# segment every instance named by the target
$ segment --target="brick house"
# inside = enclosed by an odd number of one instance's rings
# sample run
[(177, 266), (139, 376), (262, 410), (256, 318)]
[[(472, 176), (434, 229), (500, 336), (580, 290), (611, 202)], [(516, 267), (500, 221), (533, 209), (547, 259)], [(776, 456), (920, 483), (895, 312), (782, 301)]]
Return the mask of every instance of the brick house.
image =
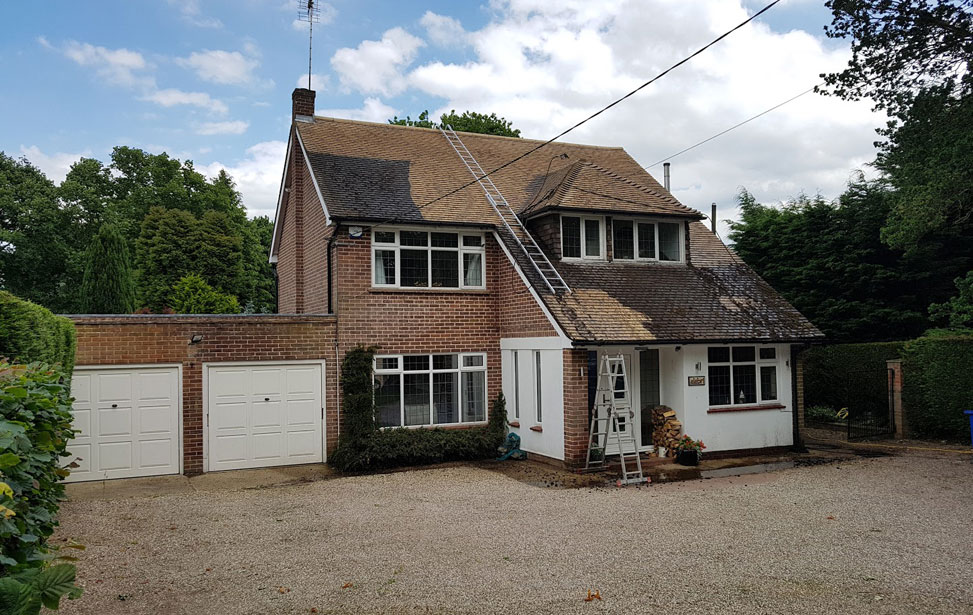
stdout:
[[(706, 442), (709, 453), (792, 447), (802, 415), (800, 348), (822, 334), (729, 250), (701, 221), (705, 216), (679, 203), (621, 148), (554, 143), (530, 154), (538, 141), (314, 117), (314, 91), (299, 88), (293, 92), (292, 120), (270, 256), (278, 277), (278, 316), (75, 316), (79, 342), (75, 413), (82, 433), (72, 450), (84, 459), (75, 480), (321, 462), (336, 445), (342, 423), (337, 371), (344, 353), (359, 344), (379, 346), (375, 368), (377, 419), (382, 426), (461, 428), (485, 422), (490, 401), (502, 391), (506, 397), (509, 426), (532, 456), (573, 467), (584, 464), (593, 382), (600, 357), (622, 355), (627, 366), (633, 430), (639, 450), (651, 450), (648, 409), (660, 403), (674, 408), (687, 433)], [(485, 190), (470, 171), (478, 166), (493, 172)]]

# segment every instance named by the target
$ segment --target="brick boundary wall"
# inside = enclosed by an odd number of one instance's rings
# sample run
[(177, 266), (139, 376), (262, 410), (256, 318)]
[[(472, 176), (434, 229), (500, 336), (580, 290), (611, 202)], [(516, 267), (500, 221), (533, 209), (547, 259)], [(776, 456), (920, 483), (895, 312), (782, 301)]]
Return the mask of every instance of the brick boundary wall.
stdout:
[[(103, 315), (68, 316), (75, 324), (78, 340), (76, 366), (94, 366), (168, 364), (182, 364), (182, 449), (184, 474), (193, 475), (203, 472), (203, 364), (213, 362), (252, 361), (325, 360), (326, 453), (334, 450), (338, 439), (337, 370), (335, 351), (336, 318), (325, 315)], [(188, 343), (194, 335), (203, 335), (202, 341), (196, 344)]]

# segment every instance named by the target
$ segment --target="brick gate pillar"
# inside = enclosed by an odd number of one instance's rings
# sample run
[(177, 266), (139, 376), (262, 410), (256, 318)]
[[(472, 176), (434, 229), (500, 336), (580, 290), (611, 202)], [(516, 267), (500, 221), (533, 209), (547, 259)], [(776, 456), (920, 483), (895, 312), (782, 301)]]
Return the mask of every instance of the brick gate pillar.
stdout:
[(906, 438), (908, 433), (908, 428), (902, 400), (903, 374), (902, 363), (901, 359), (889, 359), (887, 365), (889, 370), (888, 383), (890, 394), (895, 432), (894, 434), (896, 438)]

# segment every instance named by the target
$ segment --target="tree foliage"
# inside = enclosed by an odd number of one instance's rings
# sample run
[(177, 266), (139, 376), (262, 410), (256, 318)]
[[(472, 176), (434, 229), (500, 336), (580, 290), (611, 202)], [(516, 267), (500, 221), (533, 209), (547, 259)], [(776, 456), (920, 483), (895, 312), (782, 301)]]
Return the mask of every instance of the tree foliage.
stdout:
[(471, 111), (465, 111), (459, 116), (455, 110), (442, 114), (438, 123), (429, 119), (429, 112), (426, 110), (419, 114), (418, 119), (412, 120), (410, 116), (401, 119), (396, 116), (389, 120), (389, 124), (415, 127), (436, 128), (450, 126), (456, 131), (514, 137), (520, 137), (520, 130), (513, 128), (511, 122), (502, 117), (498, 117), (494, 112), (489, 115)]
[(174, 286), (167, 303), (176, 313), (187, 314), (227, 314), (240, 313), (240, 306), (235, 296), (217, 291), (211, 286), (199, 275), (195, 273), (190, 273), (179, 280)]
[(104, 223), (86, 251), (84, 274), (81, 287), (81, 312), (86, 313), (119, 314), (132, 313), (135, 309), (135, 287), (127, 245), (117, 227), (110, 223)]
[(159, 208), (152, 208), (142, 221), (141, 230), (136, 243), (137, 286), (139, 303), (154, 312), (161, 312), (168, 304), (169, 295), (177, 281), (192, 271), (199, 236), (196, 232), (197, 219), (190, 212), (178, 209)]
[(950, 327), (955, 329), (966, 328), (973, 328), (973, 270), (964, 277), (955, 279), (955, 284), (958, 294), (943, 303), (929, 305), (930, 316), (936, 321), (944, 321)]

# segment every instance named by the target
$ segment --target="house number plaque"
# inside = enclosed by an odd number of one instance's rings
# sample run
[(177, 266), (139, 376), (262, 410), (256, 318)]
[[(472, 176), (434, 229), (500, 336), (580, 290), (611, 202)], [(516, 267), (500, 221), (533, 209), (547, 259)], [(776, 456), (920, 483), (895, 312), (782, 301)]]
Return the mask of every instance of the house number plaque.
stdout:
[(688, 386), (705, 386), (705, 376), (688, 376)]

